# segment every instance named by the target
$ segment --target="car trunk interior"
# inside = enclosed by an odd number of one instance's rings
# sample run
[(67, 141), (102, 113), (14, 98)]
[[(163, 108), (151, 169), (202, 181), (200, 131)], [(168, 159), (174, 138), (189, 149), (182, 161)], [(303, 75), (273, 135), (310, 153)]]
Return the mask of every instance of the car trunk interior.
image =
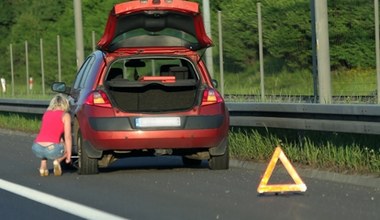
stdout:
[(194, 80), (188, 80), (192, 82), (175, 82), (168, 86), (162, 83), (153, 82), (145, 83), (138, 83), (122, 80), (118, 80), (116, 81), (112, 81), (108, 83), (108, 92), (111, 98), (115, 103), (117, 107), (126, 112), (160, 112), (181, 110), (190, 109), (196, 103), (197, 87)]
[(121, 66), (119, 62), (112, 65), (108, 72), (104, 85), (110, 98), (119, 109), (126, 112), (166, 112), (191, 109), (197, 103), (199, 91), (199, 81), (192, 66), (188, 61), (177, 59), (136, 59), (123, 61)]

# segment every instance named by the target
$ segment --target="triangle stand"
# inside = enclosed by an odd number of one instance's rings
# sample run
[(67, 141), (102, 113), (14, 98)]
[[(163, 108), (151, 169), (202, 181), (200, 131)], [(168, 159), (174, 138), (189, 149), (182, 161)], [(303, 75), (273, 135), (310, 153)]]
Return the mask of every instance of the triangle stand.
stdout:
[[(257, 189), (258, 193), (263, 194), (261, 193), (272, 192), (276, 193), (281, 192), (305, 192), (307, 188), (303, 181), (301, 179), (296, 171), (285, 155), (281, 148), (282, 147), (277, 146), (270, 162), (269, 163), (265, 172)], [(281, 162), (282, 162), (287, 171), (292, 178), (295, 183), (296, 184), (274, 184), (268, 185), (268, 182), (272, 174), (278, 160), (279, 158)]]

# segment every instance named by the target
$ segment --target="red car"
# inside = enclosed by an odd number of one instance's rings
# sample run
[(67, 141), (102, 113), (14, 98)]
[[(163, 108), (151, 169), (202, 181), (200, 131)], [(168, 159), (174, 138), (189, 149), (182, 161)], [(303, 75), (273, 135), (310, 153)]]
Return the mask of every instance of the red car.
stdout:
[(53, 91), (67, 93), (71, 99), (72, 105), (74, 152), (78, 153), (78, 170), (80, 174), (96, 174), (99, 167), (107, 167), (117, 159), (132, 156), (154, 156), (165, 155), (182, 156), (184, 165), (200, 165), (202, 160), (208, 160), (210, 169), (229, 169), (228, 135), (229, 129), (229, 114), (222, 97), (215, 87), (216, 81), (212, 80), (202, 59), (202, 53), (213, 44), (206, 34), (198, 3), (180, 0), (135, 0), (115, 5), (110, 13), (104, 33), (97, 46), (97, 50), (87, 58), (78, 72), (71, 88), (61, 81), (52, 84)]

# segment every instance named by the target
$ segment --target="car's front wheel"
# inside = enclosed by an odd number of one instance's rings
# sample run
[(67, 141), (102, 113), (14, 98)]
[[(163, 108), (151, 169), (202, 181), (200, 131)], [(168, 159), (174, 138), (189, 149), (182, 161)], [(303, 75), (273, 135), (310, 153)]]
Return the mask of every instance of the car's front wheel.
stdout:
[(86, 152), (83, 148), (83, 140), (80, 131), (78, 131), (77, 139), (78, 155), (78, 173), (82, 175), (86, 175), (99, 173), (98, 172), (98, 160), (93, 158), (88, 157), (88, 156)]
[(211, 156), (209, 160), (209, 168), (213, 170), (224, 170), (229, 168), (229, 147), (227, 146), (224, 154), (222, 155), (215, 156)]

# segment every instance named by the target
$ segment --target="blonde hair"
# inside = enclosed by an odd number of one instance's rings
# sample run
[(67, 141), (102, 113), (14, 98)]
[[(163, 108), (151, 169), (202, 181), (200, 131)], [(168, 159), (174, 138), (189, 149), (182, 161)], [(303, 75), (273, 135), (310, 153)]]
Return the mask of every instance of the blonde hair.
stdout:
[(57, 94), (52, 98), (48, 107), (48, 110), (62, 110), (67, 112), (69, 111), (70, 105), (68, 99), (62, 94)]

